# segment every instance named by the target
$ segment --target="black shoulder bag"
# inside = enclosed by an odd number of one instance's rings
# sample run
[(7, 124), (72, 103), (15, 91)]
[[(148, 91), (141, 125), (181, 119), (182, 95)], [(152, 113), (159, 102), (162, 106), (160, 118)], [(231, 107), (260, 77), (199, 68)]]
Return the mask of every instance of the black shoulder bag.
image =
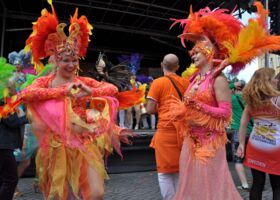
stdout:
[(180, 100), (184, 99), (181, 97), (183, 97), (180, 91), (171, 77), (167, 76), (164, 77), (167, 77), (169, 79), (176, 90), (180, 98)]

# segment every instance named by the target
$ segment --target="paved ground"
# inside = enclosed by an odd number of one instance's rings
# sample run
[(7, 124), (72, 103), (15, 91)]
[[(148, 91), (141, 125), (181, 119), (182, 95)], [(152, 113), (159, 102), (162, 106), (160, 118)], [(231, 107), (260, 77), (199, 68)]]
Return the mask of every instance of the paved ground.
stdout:
[[(153, 171), (149, 172), (128, 173), (118, 174), (110, 174), (111, 179), (106, 183), (106, 193), (105, 200), (161, 200), (160, 196), (159, 189), (157, 181), (156, 172)], [(34, 193), (32, 186), (33, 178), (25, 178), (20, 180), (19, 187), (25, 194), (18, 200), (43, 200), (42, 195)], [(263, 193), (263, 200), (272, 200), (272, 195), (268, 179), (266, 182), (265, 190)], [(238, 184), (236, 172), (233, 169), (233, 164), (231, 163), (229, 164), (235, 183)], [(244, 199), (247, 200), (249, 193), (244, 191), (239, 191)], [(248, 177), (251, 183), (251, 176)]]

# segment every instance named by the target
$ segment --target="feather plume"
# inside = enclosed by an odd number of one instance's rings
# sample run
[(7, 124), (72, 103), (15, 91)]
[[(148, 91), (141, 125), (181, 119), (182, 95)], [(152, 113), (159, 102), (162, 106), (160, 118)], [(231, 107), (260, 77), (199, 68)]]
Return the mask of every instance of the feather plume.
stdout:
[(78, 44), (79, 46), (79, 56), (81, 57), (85, 57), (90, 39), (89, 38), (90, 35), (92, 35), (92, 31), (91, 31), (93, 28), (91, 24), (89, 23), (87, 18), (83, 14), (79, 19), (78, 16), (78, 10), (76, 7), (76, 10), (73, 16), (73, 17), (70, 18), (70, 22), (71, 24), (69, 28), (69, 31), (70, 33), (74, 31), (74, 25), (75, 23), (79, 24), (80, 29), (79, 32)]
[(9, 79), (10, 78), (12, 77), (13, 73), (16, 69), (16, 67), (7, 63), (7, 61), (4, 57), (0, 57), (0, 99), (2, 99), (5, 95), (4, 96), (4, 92), (6, 89), (6, 85)]
[(139, 87), (139, 88), (134, 87), (132, 90), (121, 92), (119, 92), (117, 98), (119, 102), (119, 109), (126, 109), (135, 105), (137, 105), (141, 103), (145, 102), (145, 98), (146, 84), (141, 84)]
[(227, 14), (228, 10), (224, 9), (217, 9), (212, 11), (207, 7), (204, 9), (202, 9), (197, 12), (193, 13), (192, 8), (190, 9), (190, 13), (188, 19), (170, 19), (175, 22), (171, 25), (171, 28), (178, 23), (184, 28), (183, 33), (181, 39), (182, 44), (185, 48), (184, 40), (191, 40), (186, 33), (190, 33), (200, 35), (204, 35), (208, 37), (214, 45), (215, 44), (219, 49), (220, 53), (219, 57), (225, 58), (227, 54), (227, 49), (221, 44), (225, 41), (229, 41), (233, 43), (237, 40), (237, 36), (240, 30), (243, 26), (242, 23), (231, 14)]
[(228, 49), (229, 55), (229, 59), (228, 57), (229, 63), (233, 63), (232, 73), (236, 73), (245, 67), (245, 65), (251, 62), (255, 58), (267, 52), (280, 50), (280, 36), (270, 35), (266, 28), (265, 19), (267, 12), (258, 1), (255, 5), (257, 6), (259, 18), (255, 19), (250, 19), (248, 25), (243, 29), (239, 32), (238, 40), (235, 44), (230, 42), (224, 42), (224, 46)]
[(44, 8), (41, 12), (41, 17), (38, 18), (36, 22), (33, 22), (33, 31), (29, 37), (26, 41), (26, 45), (25, 50), (26, 51), (32, 50), (32, 61), (34, 64), (35, 69), (38, 73), (42, 70), (43, 66), (43, 64), (39, 60), (48, 56), (49, 56), (47, 51), (46, 53), (45, 44), (46, 40), (47, 41), (49, 35), (56, 32), (56, 28), (58, 24), (58, 20), (55, 12), (53, 6), (52, 7), (52, 12), (48, 12), (48, 10)]

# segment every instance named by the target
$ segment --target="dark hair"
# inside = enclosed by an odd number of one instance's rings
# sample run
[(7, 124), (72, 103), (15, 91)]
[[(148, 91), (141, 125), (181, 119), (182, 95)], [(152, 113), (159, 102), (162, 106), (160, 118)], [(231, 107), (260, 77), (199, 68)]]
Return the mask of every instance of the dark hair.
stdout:
[(245, 87), (246, 83), (244, 80), (243, 80), (238, 81), (241, 83), (240, 88), (242, 91), (244, 87)]

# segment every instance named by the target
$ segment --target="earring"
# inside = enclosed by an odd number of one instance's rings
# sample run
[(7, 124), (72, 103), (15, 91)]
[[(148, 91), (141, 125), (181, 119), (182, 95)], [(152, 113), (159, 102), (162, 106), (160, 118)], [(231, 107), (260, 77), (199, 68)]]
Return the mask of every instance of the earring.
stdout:
[(80, 68), (79, 64), (78, 66), (75, 74), (77, 77), (79, 74)]

